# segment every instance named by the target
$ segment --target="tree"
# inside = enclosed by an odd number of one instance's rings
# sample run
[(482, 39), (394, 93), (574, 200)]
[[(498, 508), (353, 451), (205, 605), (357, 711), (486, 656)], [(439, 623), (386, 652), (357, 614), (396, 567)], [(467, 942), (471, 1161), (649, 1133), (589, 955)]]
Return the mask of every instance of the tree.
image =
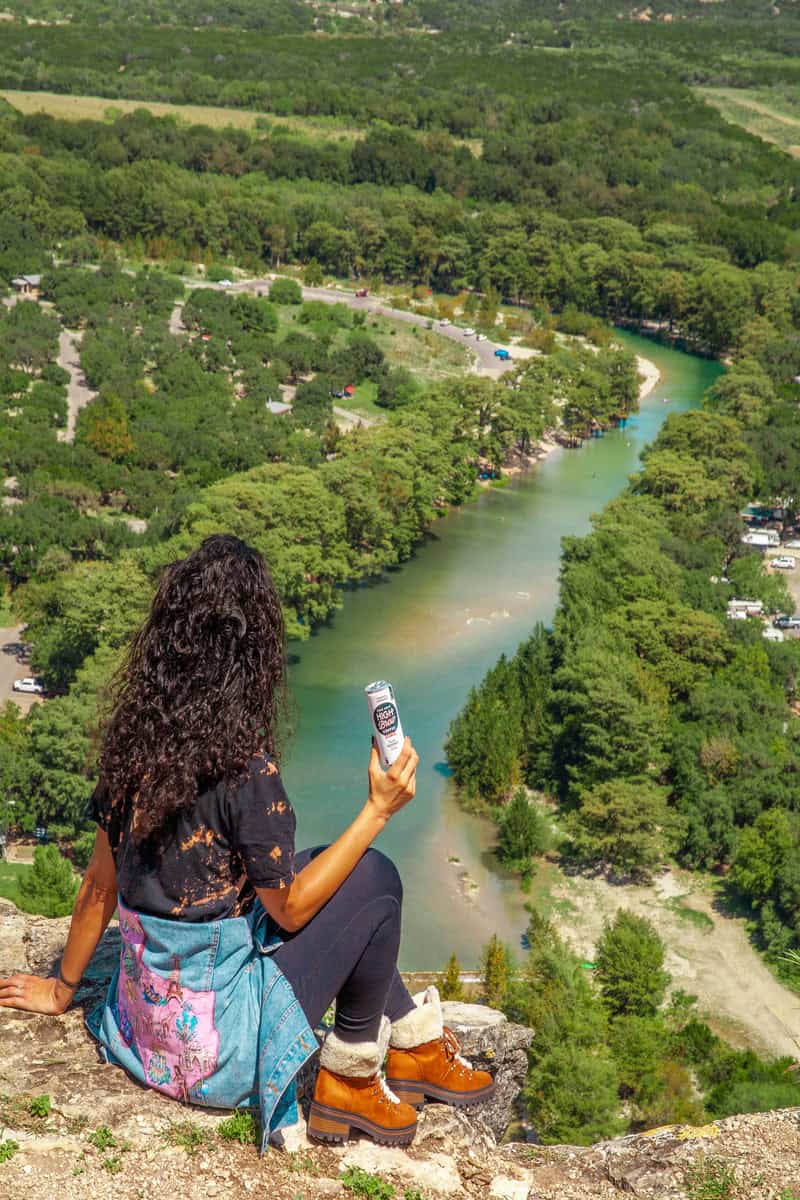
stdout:
[(524, 789), (520, 788), (515, 793), (511, 801), (502, 811), (499, 823), (498, 846), (498, 856), (503, 860), (509, 862), (520, 862), (545, 853), (552, 843), (552, 836), (547, 819), (543, 812), (530, 801)]
[(454, 952), (449, 959), (444, 974), (439, 977), (438, 984), (439, 993), (442, 1000), (460, 1001), (464, 999), (464, 987), (460, 977), (461, 967), (457, 957)]
[(278, 278), (270, 285), (269, 298), (271, 302), (282, 306), (291, 305), (298, 305), (302, 303), (302, 289), (295, 279), (284, 278)]
[(605, 1049), (597, 1049), (590, 1053), (582, 1046), (567, 1042), (552, 1046), (531, 1068), (523, 1092), (531, 1118), (539, 1134), (548, 1143), (586, 1145), (614, 1136), (622, 1131), (623, 1125), (617, 1114), (619, 1108), (617, 1071), (613, 1060)]
[(106, 393), (89, 404), (82, 414), (81, 431), (82, 439), (98, 454), (114, 461), (121, 461), (130, 455), (134, 448), (134, 442), (130, 432), (127, 414), (123, 402), (116, 396)]
[(494, 934), (485, 948), (482, 957), (482, 972), (484, 979), (484, 984), (483, 988), (485, 1003), (494, 1008), (502, 1008), (504, 999), (508, 988), (512, 971), (512, 965), (510, 952), (507, 946)]
[(68, 862), (53, 844), (37, 847), (34, 854), (34, 862), (31, 870), (22, 876), (18, 885), (19, 894), (25, 911), (49, 917), (60, 917), (70, 914), (80, 883)]
[(312, 258), (306, 265), (303, 272), (303, 278), (304, 284), (308, 287), (317, 287), (322, 285), (324, 281), (324, 275), (321, 267), (318, 261)]
[(668, 789), (645, 777), (631, 779), (617, 778), (609, 780), (582, 794), (578, 808), (568, 815), (567, 825), (575, 855), (585, 861), (609, 864), (620, 872), (647, 879), (653, 870), (663, 862), (676, 843), (678, 824), (667, 804)]
[(670, 976), (663, 968), (665, 953), (664, 945), (652, 924), (647, 919), (619, 908), (613, 922), (606, 921), (595, 955), (595, 976), (605, 1003), (612, 1016), (630, 1016), (653, 1017), (663, 1001)]

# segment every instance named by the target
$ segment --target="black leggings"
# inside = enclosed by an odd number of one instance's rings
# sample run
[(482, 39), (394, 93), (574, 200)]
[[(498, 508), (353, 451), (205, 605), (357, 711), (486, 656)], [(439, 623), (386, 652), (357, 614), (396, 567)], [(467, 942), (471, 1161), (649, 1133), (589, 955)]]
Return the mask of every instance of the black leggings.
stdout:
[[(303, 928), (293, 933), (284, 933), (285, 941), (272, 956), (292, 987), (312, 1028), (316, 1026), (334, 999), (336, 1003), (335, 1031), (344, 1041), (375, 1041), (384, 1014), (394, 1021), (412, 1011), (415, 1006), (396, 968), (401, 928), (402, 884), (395, 865), (383, 854), (370, 848), (332, 897)], [(296, 854), (295, 864), (298, 871), (325, 848), (321, 846)]]

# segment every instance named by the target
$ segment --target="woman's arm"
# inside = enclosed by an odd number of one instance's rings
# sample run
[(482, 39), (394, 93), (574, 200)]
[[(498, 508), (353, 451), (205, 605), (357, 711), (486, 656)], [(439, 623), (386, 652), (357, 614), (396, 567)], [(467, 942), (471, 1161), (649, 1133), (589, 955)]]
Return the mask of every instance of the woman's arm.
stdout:
[[(0, 1007), (13, 1008), (48, 1014), (60, 1014), (66, 1010), (116, 907), (117, 901), (115, 865), (106, 833), (98, 828), (93, 854), (75, 901), (70, 928), (60, 970), (62, 978), (44, 978), (20, 973), (0, 981)], [(67, 986), (73, 981), (74, 987)]]
[(363, 809), (353, 822), (337, 840), (310, 861), (286, 889), (255, 888), (265, 909), (281, 928), (293, 932), (303, 927), (325, 904), (349, 875), (364, 853), (392, 816), (409, 802), (415, 794), (416, 770), (419, 758), (407, 737), (400, 755), (385, 774), (380, 766), (378, 754), (373, 745), (369, 766), (369, 797)]

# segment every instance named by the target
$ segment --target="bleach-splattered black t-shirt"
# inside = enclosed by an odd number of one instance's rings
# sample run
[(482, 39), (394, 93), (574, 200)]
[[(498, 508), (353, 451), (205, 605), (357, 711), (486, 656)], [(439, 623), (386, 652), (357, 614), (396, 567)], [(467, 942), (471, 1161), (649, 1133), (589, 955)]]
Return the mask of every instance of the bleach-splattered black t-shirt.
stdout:
[(219, 782), (200, 789), (195, 804), (179, 811), (167, 830), (147, 842), (139, 842), (130, 834), (129, 820), (99, 784), (89, 804), (89, 816), (106, 832), (116, 864), (118, 892), (130, 908), (150, 915), (189, 922), (204, 922), (240, 915), (252, 901), (255, 887), (286, 888), (294, 878), (295, 814), (287, 797), (276, 764), (262, 755), (252, 759), (246, 779), (236, 789)]

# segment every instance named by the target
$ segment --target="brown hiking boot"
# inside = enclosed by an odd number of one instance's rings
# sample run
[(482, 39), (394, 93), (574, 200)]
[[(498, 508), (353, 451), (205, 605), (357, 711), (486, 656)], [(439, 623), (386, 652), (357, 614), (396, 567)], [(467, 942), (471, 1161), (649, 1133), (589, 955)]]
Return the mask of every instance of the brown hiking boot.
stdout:
[(491, 1075), (487, 1072), (474, 1069), (460, 1054), (458, 1040), (449, 1028), (444, 1026), (441, 1037), (409, 1049), (390, 1048), (387, 1066), (387, 1083), (400, 1099), (416, 1107), (421, 1107), (427, 1097), (459, 1107), (468, 1107), (488, 1099), (494, 1094), (496, 1086)]
[(331, 1142), (345, 1142), (350, 1135), (351, 1129), (358, 1129), (380, 1144), (403, 1146), (410, 1144), (416, 1132), (417, 1116), (415, 1109), (391, 1093), (379, 1073), (366, 1078), (340, 1076), (322, 1067), (319, 1073), (310, 1110), (308, 1134), (315, 1139)]
[(437, 988), (430, 985), (425, 991), (413, 997), (415, 1009), (392, 1024), (387, 1072), (387, 1083), (401, 1100), (417, 1107), (422, 1106), (426, 1097), (461, 1107), (477, 1104), (491, 1097), (496, 1089), (491, 1074), (473, 1069), (470, 1063), (460, 1055), (458, 1039), (451, 1030), (443, 1026), (441, 1004)]
[(389, 1021), (384, 1016), (377, 1042), (346, 1043), (334, 1032), (329, 1033), (323, 1045), (320, 1060), (321, 1065), (310, 1110), (308, 1129), (309, 1135), (320, 1140), (332, 1142), (345, 1142), (353, 1129), (361, 1130), (381, 1144), (402, 1146), (411, 1143), (416, 1132), (417, 1112), (389, 1091), (380, 1072), (385, 1055), (390, 1031)]

